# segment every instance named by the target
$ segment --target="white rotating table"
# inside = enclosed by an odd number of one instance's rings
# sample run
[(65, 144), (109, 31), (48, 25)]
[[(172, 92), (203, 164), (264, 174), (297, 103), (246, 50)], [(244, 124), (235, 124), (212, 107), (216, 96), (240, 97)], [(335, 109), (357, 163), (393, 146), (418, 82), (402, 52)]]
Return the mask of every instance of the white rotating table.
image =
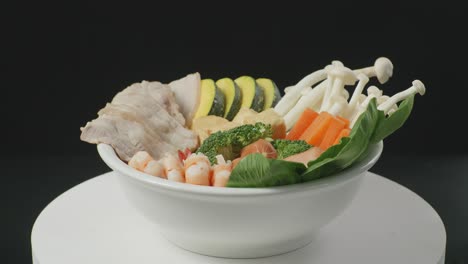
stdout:
[(366, 175), (360, 191), (351, 205), (345, 212), (322, 230), (316, 240), (307, 246), (294, 252), (267, 258), (251, 259), (227, 259), (204, 256), (189, 252), (172, 245), (160, 236), (155, 226), (137, 213), (128, 203), (120, 187), (116, 174), (110, 172), (87, 181), (71, 189), (58, 197), (45, 208), (35, 222), (31, 237), (34, 264), (121, 264), (125, 263), (138, 264), (160, 263), (223, 264), (301, 264), (312, 263), (329, 264), (348, 263), (371, 264), (440, 264), (444, 263), (446, 236), (444, 225), (438, 215), (429, 204), (412, 192), (398, 184), (372, 173)]

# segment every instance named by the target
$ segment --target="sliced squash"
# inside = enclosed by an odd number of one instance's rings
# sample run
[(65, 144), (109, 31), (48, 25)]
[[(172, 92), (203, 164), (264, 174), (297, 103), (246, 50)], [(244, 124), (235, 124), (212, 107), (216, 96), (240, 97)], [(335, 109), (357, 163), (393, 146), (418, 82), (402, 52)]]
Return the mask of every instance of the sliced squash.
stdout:
[(255, 79), (249, 76), (242, 76), (234, 80), (239, 87), (241, 91), (242, 97), (242, 101), (241, 108), (250, 108), (260, 113), (264, 108), (264, 94), (263, 89), (259, 87), (255, 81)]
[(264, 101), (264, 106), (263, 110), (266, 110), (275, 106), (281, 98), (281, 96), (278, 88), (274, 82), (270, 79), (264, 78), (258, 78), (256, 81), (259, 86), (263, 89), (265, 98)]
[(197, 118), (209, 115), (221, 116), (221, 118), (224, 114), (225, 99), (223, 92), (216, 86), (215, 82), (211, 79), (202, 79), (201, 82), (201, 97), (199, 106), (195, 115), (195, 118)]
[(224, 78), (217, 81), (216, 84), (223, 93), (225, 97), (225, 109), (224, 116), (227, 120), (231, 120), (235, 117), (239, 110), (242, 102), (241, 91), (237, 84), (233, 80), (229, 78)]

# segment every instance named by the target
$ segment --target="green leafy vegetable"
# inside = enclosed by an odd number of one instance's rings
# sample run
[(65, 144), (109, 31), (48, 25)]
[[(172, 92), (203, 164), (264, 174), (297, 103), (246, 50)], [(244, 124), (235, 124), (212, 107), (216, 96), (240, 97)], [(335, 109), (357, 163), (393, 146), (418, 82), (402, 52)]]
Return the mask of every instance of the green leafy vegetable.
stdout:
[(302, 181), (309, 181), (338, 172), (348, 167), (362, 155), (366, 151), (373, 133), (378, 122), (379, 116), (379, 112), (376, 105), (376, 101), (374, 98), (369, 104), (368, 108), (360, 117), (350, 134), (349, 138), (343, 138), (339, 144), (331, 147), (326, 151), (317, 159), (308, 163), (308, 168), (302, 176)]
[(228, 183), (226, 187), (268, 187), (286, 185), (292, 184), (300, 182), (300, 175), (306, 170), (305, 166), (301, 163), (290, 162), (282, 160), (270, 159), (265, 158), (262, 154), (254, 153), (256, 154), (251, 154), (242, 159), (232, 172)]
[[(354, 163), (364, 158), (368, 153), (369, 145), (378, 142), (391, 134), (404, 124), (411, 112), (415, 98), (412, 96), (404, 100), (399, 106), (398, 110), (389, 117), (385, 117), (384, 112), (377, 110), (376, 100), (372, 99), (367, 109), (359, 118), (353, 128), (349, 137), (342, 138), (340, 143), (329, 148), (317, 159), (308, 163), (307, 169), (303, 164), (281, 160), (274, 160), (266, 159), (262, 154), (252, 154), (240, 161), (233, 171), (227, 186), (232, 187), (263, 187), (276, 186), (310, 181), (319, 178), (328, 176), (338, 172), (350, 166)], [(286, 140), (276, 140), (272, 142), (279, 154), (284, 156), (288, 149)]]
[(253, 125), (249, 124), (240, 126), (226, 131), (221, 131), (211, 134), (203, 143), (198, 150), (197, 153), (202, 153), (207, 156), (212, 164), (216, 163), (216, 155), (221, 154), (227, 160), (232, 160), (238, 157), (242, 148), (262, 138), (270, 138), (272, 135), (272, 130), (271, 125), (267, 125), (259, 122)]
[(414, 101), (414, 95), (407, 98), (399, 104), (398, 110), (390, 116), (385, 118), (383, 111), (379, 111), (379, 120), (374, 133), (372, 136), (371, 141), (372, 143), (376, 143), (384, 139), (391, 134), (403, 126), (403, 125), (410, 115), (413, 107)]
[(305, 151), (311, 148), (312, 146), (307, 143), (306, 141), (302, 140), (292, 140), (282, 139), (279, 139), (272, 141), (272, 145), (276, 150), (278, 155), (278, 159), (283, 159), (288, 157)]

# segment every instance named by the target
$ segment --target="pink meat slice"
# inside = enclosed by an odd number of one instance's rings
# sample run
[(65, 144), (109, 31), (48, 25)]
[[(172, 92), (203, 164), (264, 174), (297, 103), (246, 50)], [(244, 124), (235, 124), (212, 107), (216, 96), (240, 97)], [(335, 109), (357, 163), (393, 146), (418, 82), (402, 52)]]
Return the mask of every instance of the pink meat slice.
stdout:
[(116, 95), (111, 102), (98, 112), (98, 118), (89, 122), (82, 129), (81, 140), (94, 144), (105, 143), (111, 145), (122, 160), (127, 161), (138, 151), (147, 151), (154, 159), (160, 159), (167, 153), (175, 154), (180, 149), (194, 149), (198, 143), (196, 134), (184, 127), (185, 119), (181, 113), (169, 86), (156, 82), (144, 82), (133, 84)]

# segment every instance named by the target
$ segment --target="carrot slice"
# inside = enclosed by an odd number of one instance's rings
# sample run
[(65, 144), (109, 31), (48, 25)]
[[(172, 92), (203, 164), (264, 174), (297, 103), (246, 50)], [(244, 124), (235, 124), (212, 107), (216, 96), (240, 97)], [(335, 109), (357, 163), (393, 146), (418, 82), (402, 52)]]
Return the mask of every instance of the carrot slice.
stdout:
[(339, 133), (334, 142), (333, 145), (339, 144), (341, 139), (344, 137), (348, 137), (350, 134), (351, 130), (348, 128), (346, 129), (344, 129)]
[(349, 120), (345, 118), (340, 116), (336, 116), (336, 118), (344, 122), (345, 124), (345, 128), (349, 128), (350, 122)]
[(331, 121), (319, 146), (322, 150), (325, 150), (332, 146), (335, 140), (340, 133), (345, 127), (345, 122), (344, 122), (339, 119), (335, 117), (331, 119)]
[(306, 108), (299, 118), (295, 125), (294, 126), (291, 130), (286, 136), (286, 139), (293, 140), (297, 140), (307, 128), (316, 118), (318, 115), (318, 113), (309, 108)]
[(318, 116), (307, 128), (299, 138), (300, 140), (304, 140), (308, 143), (314, 146), (319, 146), (320, 143), (323, 138), (328, 127), (333, 117), (332, 115), (326, 112), (321, 112)]

